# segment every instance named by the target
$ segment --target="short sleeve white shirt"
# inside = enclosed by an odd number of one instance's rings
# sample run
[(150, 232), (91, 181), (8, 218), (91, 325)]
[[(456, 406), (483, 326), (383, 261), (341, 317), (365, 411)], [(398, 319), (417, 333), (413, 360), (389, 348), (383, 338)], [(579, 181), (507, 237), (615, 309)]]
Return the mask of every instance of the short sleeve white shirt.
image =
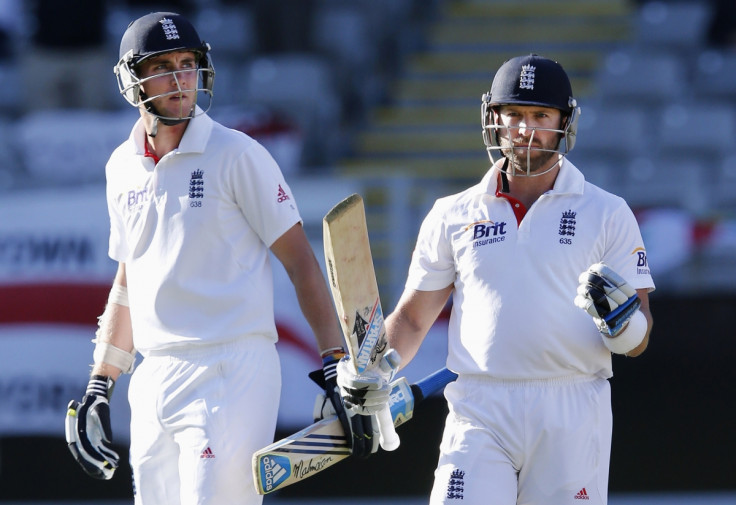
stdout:
[(143, 123), (138, 120), (128, 140), (115, 150), (106, 166), (108, 207), (111, 224), (109, 254), (114, 260), (125, 263), (135, 346), (145, 356), (147, 352), (196, 343), (219, 343), (253, 335), (277, 339), (273, 310), (273, 282), (268, 248), (285, 232), (301, 220), (297, 206), (277, 164), (263, 147), (245, 134), (226, 128), (202, 113), (191, 119), (178, 148), (162, 157), (158, 163), (145, 156)]
[(448, 332), (448, 367), (458, 373), (483, 374), (506, 379), (545, 379), (578, 375), (589, 375), (607, 378), (612, 376), (611, 356), (589, 315), (574, 305), (579, 275), (593, 263), (605, 262), (636, 288), (654, 289), (643, 242), (635, 217), (624, 200), (585, 181), (582, 173), (569, 160), (564, 160), (554, 186), (531, 206), (519, 224), (510, 201), (497, 195), (498, 171), (492, 167), (480, 183), (458, 194), (439, 199), (423, 222), (410, 266), (406, 288), (428, 291), (454, 285), (453, 303)]

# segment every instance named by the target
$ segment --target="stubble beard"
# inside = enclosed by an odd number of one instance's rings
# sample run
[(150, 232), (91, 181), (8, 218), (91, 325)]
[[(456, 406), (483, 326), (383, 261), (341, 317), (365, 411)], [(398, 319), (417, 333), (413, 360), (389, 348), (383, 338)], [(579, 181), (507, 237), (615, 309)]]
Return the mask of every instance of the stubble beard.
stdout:
[(534, 147), (530, 149), (526, 148), (511, 147), (510, 141), (502, 140), (502, 153), (509, 161), (509, 166), (514, 169), (512, 173), (521, 175), (530, 174), (547, 169), (551, 165), (553, 160), (558, 153), (550, 149), (543, 151), (538, 147)]

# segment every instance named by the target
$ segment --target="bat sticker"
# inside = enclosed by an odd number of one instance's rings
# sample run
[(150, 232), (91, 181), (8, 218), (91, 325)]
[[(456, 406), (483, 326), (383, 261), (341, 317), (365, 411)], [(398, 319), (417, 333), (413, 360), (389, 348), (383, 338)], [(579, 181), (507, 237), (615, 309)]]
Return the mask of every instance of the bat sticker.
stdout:
[(371, 310), (368, 321), (365, 321), (356, 311), (356, 322), (354, 326), (354, 333), (358, 339), (359, 345), (359, 351), (356, 361), (357, 370), (358, 374), (363, 373), (369, 366), (375, 362), (377, 357), (386, 348), (385, 339), (382, 334), (384, 327), (384, 320), (382, 310), (380, 304), (380, 299), (377, 298)]

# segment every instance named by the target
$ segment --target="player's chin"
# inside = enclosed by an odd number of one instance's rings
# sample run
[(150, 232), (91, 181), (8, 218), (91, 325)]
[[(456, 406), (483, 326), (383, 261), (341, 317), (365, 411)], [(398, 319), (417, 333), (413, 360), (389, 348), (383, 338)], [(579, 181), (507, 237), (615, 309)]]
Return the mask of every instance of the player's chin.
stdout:
[(527, 164), (527, 159), (518, 157), (512, 161), (511, 165), (514, 169), (513, 173), (519, 175), (533, 175), (537, 173), (541, 173), (549, 169), (552, 162), (547, 159), (541, 161), (532, 159), (530, 164)]

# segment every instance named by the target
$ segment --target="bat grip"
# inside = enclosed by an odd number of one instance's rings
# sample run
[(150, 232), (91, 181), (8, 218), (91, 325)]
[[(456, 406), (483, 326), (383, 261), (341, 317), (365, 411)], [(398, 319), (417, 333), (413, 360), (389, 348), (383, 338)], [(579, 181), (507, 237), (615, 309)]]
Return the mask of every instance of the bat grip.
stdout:
[(400, 444), (400, 440), (395, 428), (390, 409), (388, 406), (387, 407), (379, 411), (376, 416), (380, 437), (380, 444), (383, 449), (387, 451), (392, 451), (397, 449)]
[(440, 390), (449, 383), (454, 381), (457, 377), (457, 374), (446, 368), (442, 368), (418, 382), (416, 385), (421, 392), (421, 397), (417, 398), (415, 394), (415, 400), (419, 401), (419, 400), (427, 397)]

